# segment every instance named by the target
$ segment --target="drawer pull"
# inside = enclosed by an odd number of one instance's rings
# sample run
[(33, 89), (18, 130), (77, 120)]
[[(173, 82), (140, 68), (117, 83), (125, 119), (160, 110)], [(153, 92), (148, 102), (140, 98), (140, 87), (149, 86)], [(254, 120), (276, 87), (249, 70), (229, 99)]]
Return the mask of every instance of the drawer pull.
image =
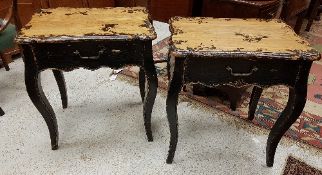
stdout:
[(79, 51), (77, 49), (74, 53), (75, 55), (80, 57), (81, 59), (90, 60), (97, 60), (104, 54), (105, 50), (106, 49), (103, 49), (99, 51), (97, 56), (91, 56), (85, 57), (87, 56), (81, 56)]
[(257, 69), (259, 68), (255, 67), (250, 71), (252, 72), (246, 73), (234, 73), (232, 68), (229, 66), (226, 67), (226, 68), (230, 73), (232, 76), (239, 76), (237, 77), (243, 76), (241, 77), (245, 76), (249, 76), (253, 74), (255, 72), (259, 70)]
[(112, 53), (120, 53), (122, 51), (120, 50), (114, 49), (113, 48)]

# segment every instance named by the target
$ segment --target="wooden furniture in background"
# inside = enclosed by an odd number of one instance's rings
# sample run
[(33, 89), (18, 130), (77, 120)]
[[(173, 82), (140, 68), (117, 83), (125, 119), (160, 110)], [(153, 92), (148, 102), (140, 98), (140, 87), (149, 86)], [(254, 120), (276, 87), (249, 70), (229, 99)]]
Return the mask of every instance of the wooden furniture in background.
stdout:
[[(12, 56), (15, 55), (19, 54), (19, 49), (15, 43), (14, 44), (14, 39), (16, 35), (16, 29), (20, 30), (21, 26), (21, 23), (19, 19), (16, 14), (17, 14), (14, 8), (12, 3), (8, 4), (3, 3), (4, 7), (7, 7), (1, 9), (1, 15), (3, 15), (3, 10), (5, 13), (4, 18), (0, 19), (0, 59), (2, 60), (2, 64), (8, 72), (10, 69), (8, 64), (13, 61), (12, 60)], [(10, 23), (14, 21), (16, 25)]]
[(321, 11), (322, 11), (322, 0), (311, 0), (310, 9), (309, 7), (308, 16), (308, 23), (305, 30), (309, 32), (313, 23), (314, 20), (319, 20)]
[(204, 0), (198, 2), (203, 2), (202, 7), (202, 12), (199, 16), (211, 17), (224, 18), (263, 18), (268, 19), (273, 18), (275, 17), (280, 4), (278, 0), (255, 0), (257, 1), (251, 0)]
[(298, 34), (299, 34), (302, 28), (303, 22), (308, 10), (310, 3), (311, 0), (284, 0), (284, 2), (281, 14), (281, 19), (282, 19), (289, 25), (293, 27), (294, 31)]
[(320, 20), (320, 16), (322, 12), (322, 0), (320, 1), (320, 5), (318, 9), (317, 20)]
[(132, 7), (136, 6), (136, 1), (134, 0), (115, 0), (115, 6), (120, 7)]
[(150, 12), (153, 20), (156, 20), (164, 22), (168, 22), (171, 17), (177, 16), (181, 16), (185, 17), (192, 16), (193, 0), (151, 0)]
[[(42, 0), (41, 4), (42, 6), (42, 8), (47, 8), (66, 7), (75, 7), (73, 8), (88, 7), (92, 8), (95, 7), (114, 7), (115, 5), (115, 4), (114, 0)], [(43, 7), (43, 5), (46, 5), (46, 7)]]
[(174, 156), (178, 140), (178, 119), (177, 110), (178, 96), (183, 84), (194, 84), (196, 83), (214, 87), (221, 85), (229, 85), (235, 87), (241, 87), (247, 85), (254, 85), (263, 88), (267, 88), (274, 85), (285, 85), (289, 87), (289, 99), (286, 107), (274, 125), (268, 137), (266, 151), (266, 163), (269, 167), (273, 166), (275, 151), (280, 140), (284, 134), (297, 119), (300, 115), (306, 103), (307, 89), (308, 78), (312, 62), (320, 59), (320, 53), (312, 48), (306, 41), (297, 36), (291, 28), (280, 20), (242, 19), (194, 18), (173, 18), (170, 23), (170, 27), (172, 34), (171, 38), (170, 63), (171, 76), (166, 103), (167, 116), (169, 122), (171, 138), (167, 163), (172, 163)]
[[(114, 7), (115, 5), (115, 1), (113, 0), (17, 0), (18, 6), (19, 17), (23, 26), (30, 21), (32, 15), (40, 9), (48, 8), (63, 7)], [(0, 0), (0, 15), (3, 16), (4, 14), (1, 9), (9, 7), (12, 1), (13, 0)]]
[[(135, 65), (139, 66), (146, 80), (140, 81), (140, 87), (141, 97), (143, 101), (143, 109), (144, 123), (148, 140), (153, 141), (151, 126), (151, 115), (157, 91), (157, 77), (152, 54), (152, 40), (156, 38), (156, 34), (154, 30), (145, 8), (107, 8), (103, 9), (95, 8), (67, 8), (45, 9), (34, 15), (31, 21), (21, 30), (21, 34), (17, 37), (17, 41), (23, 49), (23, 57), (25, 65), (25, 81), (28, 94), (34, 104), (43, 117), (48, 127), (51, 140), (51, 145), (53, 150), (58, 149), (58, 131), (56, 118), (53, 110), (42, 90), (40, 76), (41, 71), (52, 68), (61, 93), (63, 107), (67, 108), (67, 96), (64, 78), (62, 71), (70, 71), (81, 67), (86, 69), (95, 70), (102, 67), (120, 68), (127, 65)], [(65, 19), (57, 24), (57, 19)]]

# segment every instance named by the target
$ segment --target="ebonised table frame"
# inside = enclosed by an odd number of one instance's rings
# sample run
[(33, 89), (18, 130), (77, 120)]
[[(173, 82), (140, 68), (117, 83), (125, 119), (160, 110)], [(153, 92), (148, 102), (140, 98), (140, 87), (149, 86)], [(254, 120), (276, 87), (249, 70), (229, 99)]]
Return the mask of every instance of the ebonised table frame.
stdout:
[(55, 114), (44, 93), (41, 84), (40, 73), (47, 69), (52, 69), (60, 91), (63, 108), (67, 108), (67, 94), (63, 72), (61, 71), (71, 71), (78, 68), (83, 68), (91, 70), (95, 70), (102, 67), (109, 67), (117, 69), (129, 65), (135, 65), (140, 67), (141, 72), (140, 90), (143, 103), (143, 112), (145, 129), (148, 141), (153, 141), (151, 126), (151, 115), (157, 91), (157, 77), (152, 54), (152, 40), (141, 40), (136, 38), (125, 40), (92, 40), (78, 40), (58, 43), (52, 42), (44, 42), (40, 43), (34, 42), (19, 44), (23, 52), (23, 58), (25, 65), (25, 83), (28, 94), (33, 103), (43, 117), (49, 129), (52, 150), (58, 149), (58, 128)]
[(246, 85), (254, 85), (258, 88), (254, 90), (249, 108), (252, 110), (256, 109), (257, 102), (261, 92), (261, 88), (267, 88), (274, 85), (284, 85), (289, 87), (289, 98), (286, 107), (280, 115), (269, 134), (266, 149), (266, 162), (267, 166), (272, 167), (274, 162), (274, 158), (277, 146), (279, 142), (284, 134), (298, 118), (303, 110), (306, 102), (307, 92), (307, 85), (310, 68), (313, 61), (307, 60), (264, 59), (259, 59), (249, 60), (249, 58), (223, 57), (202, 57), (202, 58), (192, 55), (181, 55), (180, 57), (170, 56), (170, 66), (171, 80), (169, 86), (166, 104), (167, 115), (169, 123), (171, 136), (167, 163), (172, 163), (176, 149), (178, 138), (178, 117), (177, 112), (178, 96), (181, 89), (184, 84), (201, 84), (210, 87), (215, 87), (221, 85), (229, 85), (239, 87)]
[(0, 106), (0, 116), (3, 116), (5, 113)]

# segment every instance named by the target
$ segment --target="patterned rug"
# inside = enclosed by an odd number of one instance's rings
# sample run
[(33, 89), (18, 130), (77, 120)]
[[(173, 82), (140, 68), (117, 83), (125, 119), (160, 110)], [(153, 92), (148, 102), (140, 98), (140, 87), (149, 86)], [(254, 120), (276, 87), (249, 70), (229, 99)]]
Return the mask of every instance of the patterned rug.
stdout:
[(322, 171), (319, 170), (313, 167), (312, 167), (304, 162), (301, 161), (291, 156), (289, 156), (287, 160), (286, 166), (285, 166), (284, 170), (283, 175), (322, 175)]
[[(310, 74), (308, 89), (308, 99), (304, 110), (299, 118), (286, 133), (286, 136), (291, 138), (308, 144), (318, 148), (322, 149), (322, 61), (314, 62)], [(276, 86), (266, 89), (265, 89), (259, 101), (255, 115), (255, 118), (252, 122), (256, 125), (267, 129), (271, 129), (276, 120), (286, 105), (288, 97), (288, 89), (283, 86)], [(229, 107), (229, 102), (216, 97), (203, 97), (194, 95), (188, 92), (181, 92), (190, 98), (225, 112), (239, 117), (245, 119), (247, 118), (249, 100), (251, 93), (251, 87), (244, 95), (236, 111), (231, 111)], [(314, 47), (322, 52), (322, 21), (314, 23), (310, 32), (303, 32), (302, 37), (306, 38), (312, 45)], [(154, 60), (167, 59), (168, 47), (168, 42), (169, 38), (166, 38), (153, 46), (154, 56)], [(156, 65), (159, 82), (159, 87), (166, 90), (168, 82), (166, 72), (166, 63), (160, 63)], [(121, 72), (124, 74), (136, 78), (138, 75), (138, 67), (128, 67)]]

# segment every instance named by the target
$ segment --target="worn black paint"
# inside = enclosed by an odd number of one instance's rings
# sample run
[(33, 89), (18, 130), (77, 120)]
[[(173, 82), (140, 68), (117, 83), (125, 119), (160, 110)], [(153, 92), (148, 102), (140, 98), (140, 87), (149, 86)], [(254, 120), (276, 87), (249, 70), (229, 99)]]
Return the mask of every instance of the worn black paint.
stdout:
[(0, 116), (3, 116), (5, 113), (1, 107), (0, 108)]
[[(171, 80), (169, 86), (167, 101), (167, 114), (169, 122), (171, 138), (167, 163), (172, 163), (176, 148), (178, 139), (178, 123), (177, 108), (178, 96), (183, 84), (201, 84), (210, 87), (215, 87), (221, 85), (228, 85), (236, 87), (242, 87), (246, 85), (255, 85), (259, 87), (255, 91), (275, 85), (287, 85), (290, 89), (289, 102), (270, 132), (267, 142), (266, 164), (270, 167), (273, 166), (275, 151), (280, 140), (284, 134), (296, 120), (300, 115), (304, 107), (306, 101), (307, 81), (312, 61), (308, 60), (291, 60), (275, 59), (257, 60), (238, 58), (227, 58), (195, 57), (185, 57), (187, 58), (177, 57), (173, 55), (170, 60)], [(251, 109), (256, 108), (257, 102), (260, 96), (260, 92), (255, 92), (252, 96)], [(228, 66), (232, 69), (227, 69)], [(249, 112), (253, 113), (254, 111)]]
[(250, 100), (249, 107), (248, 116), (248, 120), (250, 120), (250, 121), (254, 119), (254, 115), (257, 107), (258, 102), (261, 96), (263, 89), (260, 87), (254, 86), (254, 88), (253, 88)]
[(130, 65), (134, 65), (139, 66), (143, 73), (142, 77), (146, 80), (147, 93), (141, 86), (140, 92), (141, 92), (144, 105), (143, 106), (144, 126), (145, 124), (146, 132), (149, 141), (153, 140), (151, 128), (151, 115), (157, 91), (157, 79), (155, 67), (153, 63), (152, 46), (152, 40), (138, 40), (111, 40), (80, 40), (80, 41), (53, 43), (36, 43), (34, 42), (21, 44), (25, 65), (25, 82), (28, 94), (33, 103), (44, 118), (48, 127), (50, 135), (52, 148), (53, 150), (58, 149), (58, 128), (55, 114), (42, 89), (40, 78), (41, 71), (52, 68), (61, 94), (63, 108), (67, 108), (67, 94), (64, 77), (61, 71), (71, 71), (75, 69), (82, 68), (94, 70), (104, 67), (119, 68)]

